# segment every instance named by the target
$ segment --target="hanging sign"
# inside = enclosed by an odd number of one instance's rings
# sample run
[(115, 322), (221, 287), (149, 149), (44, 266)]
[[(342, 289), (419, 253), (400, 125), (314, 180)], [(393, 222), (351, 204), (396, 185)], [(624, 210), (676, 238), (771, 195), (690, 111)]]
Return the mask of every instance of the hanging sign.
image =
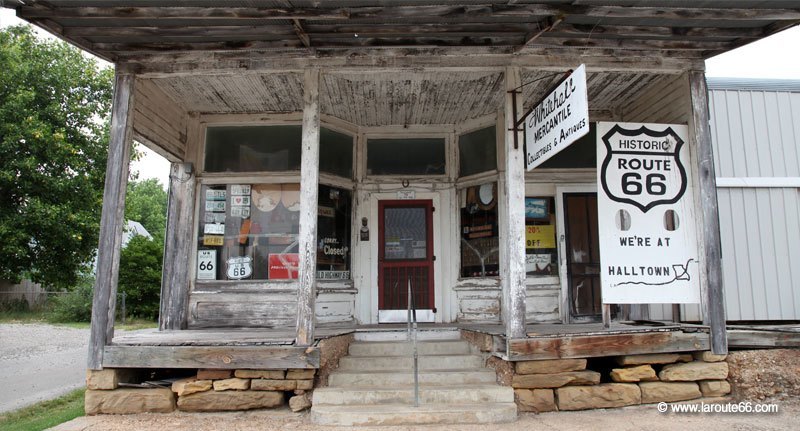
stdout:
[(685, 125), (622, 123), (598, 123), (597, 159), (598, 163), (598, 218), (601, 264), (601, 279), (603, 304), (700, 303), (698, 252), (695, 221), (696, 215), (693, 194), (693, 180), (689, 166), (688, 129)]
[(585, 65), (581, 65), (539, 103), (532, 110), (525, 119), (526, 157), (526, 165), (528, 170), (532, 170), (589, 132), (588, 102)]
[(268, 273), (269, 279), (297, 279), (299, 270), (299, 254), (295, 253), (284, 253), (282, 254), (269, 254), (268, 259)]
[(252, 274), (252, 257), (234, 257), (227, 260), (227, 277), (230, 279), (242, 279), (250, 277)]
[(197, 279), (202, 280), (216, 280), (216, 258), (217, 250), (198, 250), (197, 267)]

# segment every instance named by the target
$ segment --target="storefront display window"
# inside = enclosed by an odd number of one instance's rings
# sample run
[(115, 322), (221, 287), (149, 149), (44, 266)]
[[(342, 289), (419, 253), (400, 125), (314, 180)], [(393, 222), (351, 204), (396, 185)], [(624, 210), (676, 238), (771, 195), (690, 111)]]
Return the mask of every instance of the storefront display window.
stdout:
[(458, 141), (459, 143), (459, 158), (460, 176), (467, 176), (484, 172), (491, 171), (496, 169), (496, 128), (493, 126), (471, 132), (460, 136)]
[(201, 187), (198, 233), (197, 280), (265, 280), (296, 279), (298, 275), (298, 248), (300, 193), (299, 183), (282, 184), (246, 184), (206, 185)]
[(205, 157), (205, 171), (210, 172), (255, 172), (299, 170), (301, 155), (301, 125), (289, 125), (287, 126), (214, 126), (207, 129)]
[(350, 271), (351, 249), (351, 224), (352, 192), (348, 190), (320, 185), (318, 203), (318, 235), (317, 258), (317, 280), (347, 280), (351, 278)]
[(353, 175), (353, 137), (349, 135), (330, 130), (322, 127), (320, 137), (320, 152), (319, 171), (350, 179)]
[(446, 157), (445, 152), (445, 140), (441, 138), (417, 138), (413, 139), (369, 139), (367, 145), (367, 175), (441, 175), (445, 174)]
[(497, 184), (493, 182), (477, 186), (469, 187), (460, 191), (461, 241), (461, 277), (486, 277), (499, 275), (499, 242), (498, 237)]
[(558, 274), (558, 258), (556, 244), (556, 219), (554, 207), (554, 199), (550, 197), (525, 197), (525, 203), (526, 259), (525, 264), (527, 276), (550, 276)]

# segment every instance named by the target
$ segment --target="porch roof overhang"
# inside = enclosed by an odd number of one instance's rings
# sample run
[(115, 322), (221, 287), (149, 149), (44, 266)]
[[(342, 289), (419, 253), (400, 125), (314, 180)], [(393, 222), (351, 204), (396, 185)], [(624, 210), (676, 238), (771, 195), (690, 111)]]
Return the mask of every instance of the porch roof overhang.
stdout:
[(242, 0), (233, 1), (207, 0), (176, 1), (146, 0), (4, 0), (0, 5), (16, 9), (17, 15), (106, 60), (131, 67), (138, 73), (164, 73), (230, 70), (297, 68), (309, 65), (378, 66), (501, 66), (506, 65), (559, 67), (559, 62), (574, 63), (586, 58), (623, 68), (644, 58), (669, 68), (687, 68), (706, 59), (800, 23), (800, 8), (794, 0), (729, 1), (675, 0), (634, 1), (630, 0), (568, 0), (491, 2), (479, 0), (426, 2), (415, 0)]

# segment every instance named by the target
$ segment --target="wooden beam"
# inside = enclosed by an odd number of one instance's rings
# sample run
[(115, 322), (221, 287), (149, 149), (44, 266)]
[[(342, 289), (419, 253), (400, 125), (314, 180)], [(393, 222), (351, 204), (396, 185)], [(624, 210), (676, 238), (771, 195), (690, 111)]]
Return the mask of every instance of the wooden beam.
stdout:
[(726, 326), (721, 261), (721, 245), (715, 171), (711, 135), (707, 85), (704, 72), (700, 70), (693, 70), (688, 73), (692, 116), (689, 122), (690, 133), (696, 146), (698, 169), (698, 182), (702, 219), (704, 267), (706, 274), (706, 297), (702, 298), (704, 306), (704, 323), (710, 326), (712, 350), (716, 354), (727, 354)]
[(176, 5), (161, 7), (46, 7), (41, 5), (18, 7), (18, 16), (25, 19), (41, 18), (60, 19), (98, 18), (111, 19), (142, 20), (166, 19), (203, 20), (234, 19), (273, 19), (277, 20), (296, 19), (312, 19), (325, 20), (344, 19), (348, 18), (346, 9), (300, 8), (293, 9), (236, 7), (180, 7)]
[(505, 192), (501, 194), (505, 210), (503, 223), (507, 226), (505, 230), (506, 237), (502, 242), (505, 249), (504, 255), (505, 259), (502, 284), (505, 332), (508, 338), (525, 337), (525, 302), (526, 296), (524, 203), (525, 199), (525, 155), (523, 150), (524, 134), (514, 131), (515, 123), (524, 112), (521, 93), (514, 97), (508, 91), (518, 91), (521, 84), (520, 69), (515, 67), (507, 67), (505, 73), (504, 116), (506, 125), (504, 147), (506, 164), (504, 174)]
[(800, 333), (740, 329), (732, 329), (727, 332), (729, 347), (741, 349), (764, 348), (796, 348), (800, 347)]
[(273, 346), (117, 346), (113, 345), (105, 347), (103, 366), (109, 368), (200, 368), (223, 369), (253, 369), (320, 368), (320, 353), (317, 347)]
[(535, 40), (539, 38), (543, 33), (551, 31), (562, 22), (563, 22), (563, 18), (558, 18), (550, 24), (544, 28), (537, 32), (527, 37), (525, 41), (522, 45), (515, 47), (514, 51), (516, 52), (520, 51), (526, 47)]
[(300, 227), (299, 250), (300, 255), (299, 282), (297, 297), (297, 319), (295, 344), (299, 346), (307, 346), (314, 343), (315, 317), (317, 233), (319, 162), (320, 120), (319, 88), (320, 74), (319, 69), (309, 69), (304, 72), (304, 102), (302, 128)]
[(310, 38), (304, 29), (299, 19), (293, 19), (292, 22), (293, 28), (297, 36), (306, 48), (311, 48), (311, 43)]
[(124, 217), (125, 198), (129, 169), (130, 154), (132, 145), (132, 127), (134, 100), (134, 87), (135, 77), (130, 74), (116, 73), (112, 109), (112, 115), (105, 183), (103, 199), (97, 261), (96, 278), (94, 289), (88, 361), (88, 368), (95, 370), (102, 369), (104, 348), (113, 339), (122, 234), (125, 222)]
[(584, 335), (549, 337), (514, 339), (508, 341), (508, 361), (602, 357), (639, 354), (668, 353), (690, 351), (709, 350), (709, 335), (703, 332), (685, 333), (681, 331), (661, 331), (645, 333), (628, 333), (608, 335)]
[(186, 329), (188, 316), (188, 306), (191, 269), (191, 252), (193, 245), (195, 188), (194, 169), (191, 163), (172, 163), (170, 171), (170, 179), (167, 222), (165, 238), (159, 322), (159, 330), (173, 330)]

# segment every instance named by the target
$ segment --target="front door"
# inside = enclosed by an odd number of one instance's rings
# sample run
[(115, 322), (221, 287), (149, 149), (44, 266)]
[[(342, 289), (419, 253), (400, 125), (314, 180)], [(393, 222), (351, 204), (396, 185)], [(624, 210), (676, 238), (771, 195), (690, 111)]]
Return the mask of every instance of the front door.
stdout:
[(417, 314), (417, 322), (434, 322), (434, 266), (432, 220), (433, 205), (431, 200), (416, 200), (396, 201), (379, 201), (379, 260), (378, 265), (379, 323), (407, 322), (408, 286), (410, 280)]
[(570, 306), (570, 316), (572, 321), (601, 321), (602, 315), (600, 274), (600, 258), (598, 232), (597, 193), (563, 193), (563, 205), (565, 229), (565, 245), (568, 291)]

